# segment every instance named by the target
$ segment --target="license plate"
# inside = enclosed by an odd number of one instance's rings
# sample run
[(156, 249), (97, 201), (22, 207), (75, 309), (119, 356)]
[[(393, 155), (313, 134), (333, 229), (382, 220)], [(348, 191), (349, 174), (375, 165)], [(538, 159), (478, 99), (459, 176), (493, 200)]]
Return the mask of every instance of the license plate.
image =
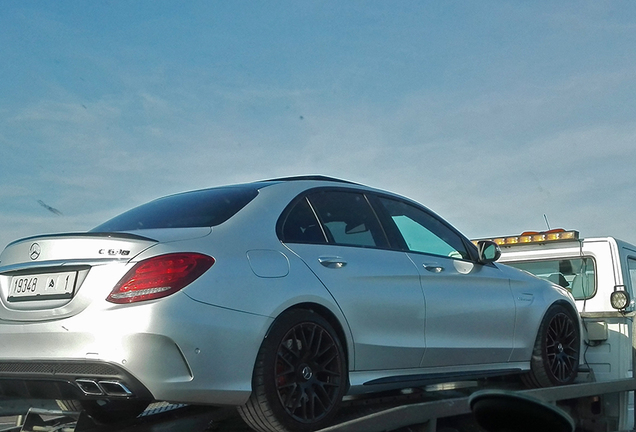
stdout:
[(12, 277), (9, 290), (8, 301), (19, 301), (72, 298), (75, 286), (77, 275), (77, 271), (64, 272), (46, 273), (30, 275), (17, 275)]

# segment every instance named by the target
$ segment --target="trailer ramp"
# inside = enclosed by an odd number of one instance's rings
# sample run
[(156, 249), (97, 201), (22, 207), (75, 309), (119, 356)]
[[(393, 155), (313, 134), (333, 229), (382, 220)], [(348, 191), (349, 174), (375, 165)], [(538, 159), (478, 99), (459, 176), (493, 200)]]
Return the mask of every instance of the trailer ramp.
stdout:
[[(574, 384), (566, 386), (527, 390), (501, 383), (488, 386), (482, 385), (432, 393), (416, 389), (411, 392), (350, 399), (345, 402), (334, 424), (317, 432), (435, 432), (443, 428), (452, 428), (460, 432), (471, 431), (481, 431), (474, 422), (470, 407), (470, 396), (476, 392), (498, 390), (513, 392), (556, 405), (571, 416), (579, 430), (590, 432), (615, 432), (618, 428), (612, 428), (612, 422), (603, 418), (602, 399), (604, 395), (636, 390), (636, 380), (630, 378), (616, 381)], [(33, 408), (22, 418), (18, 418), (18, 425), (1, 428), (0, 432), (208, 432), (252, 432), (242, 421), (234, 408), (219, 408), (162, 403), (151, 405), (148, 410), (134, 420), (108, 425), (99, 425), (83, 412), (68, 412)], [(595, 404), (602, 408), (594, 408)]]

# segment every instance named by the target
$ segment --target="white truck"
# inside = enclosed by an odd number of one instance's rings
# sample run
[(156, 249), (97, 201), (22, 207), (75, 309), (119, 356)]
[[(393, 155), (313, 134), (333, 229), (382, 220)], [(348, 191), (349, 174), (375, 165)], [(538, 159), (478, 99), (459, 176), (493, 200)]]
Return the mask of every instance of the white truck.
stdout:
[[(520, 235), (492, 238), (500, 247), (502, 254), (498, 262), (516, 267), (569, 289), (574, 297), (586, 331), (585, 345), (583, 352), (580, 379), (601, 382), (619, 380), (633, 377), (634, 351), (632, 340), (635, 310), (636, 268), (636, 246), (612, 237), (590, 238), (579, 238), (579, 232), (559, 229), (541, 232), (526, 232)], [(605, 418), (614, 418), (619, 430), (634, 430), (633, 391), (604, 396), (601, 407)]]

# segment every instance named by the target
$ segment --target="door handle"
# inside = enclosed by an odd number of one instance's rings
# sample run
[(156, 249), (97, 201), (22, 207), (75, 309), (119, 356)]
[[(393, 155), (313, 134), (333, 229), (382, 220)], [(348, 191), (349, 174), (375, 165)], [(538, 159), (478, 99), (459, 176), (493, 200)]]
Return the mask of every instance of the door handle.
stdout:
[(423, 266), (427, 271), (434, 273), (439, 273), (443, 271), (444, 269), (445, 268), (439, 265), (440, 264), (432, 263), (430, 264), (424, 263)]
[(328, 268), (340, 268), (345, 267), (347, 263), (343, 258), (335, 256), (322, 256), (318, 258), (319, 263), (324, 266)]

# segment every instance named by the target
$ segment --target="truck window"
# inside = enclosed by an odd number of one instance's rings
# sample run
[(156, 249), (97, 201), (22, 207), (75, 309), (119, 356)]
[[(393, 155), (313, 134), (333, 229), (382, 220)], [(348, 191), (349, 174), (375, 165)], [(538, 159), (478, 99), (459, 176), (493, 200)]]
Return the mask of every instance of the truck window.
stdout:
[(636, 289), (636, 259), (630, 257), (627, 261), (631, 285), (632, 290)]
[[(592, 298), (596, 291), (595, 267), (593, 258), (583, 257), (585, 258), (559, 259), (535, 261), (511, 262), (506, 262), (505, 264), (519, 269), (527, 271), (538, 277), (552, 282), (568, 289), (576, 300), (582, 300)], [(634, 263), (634, 270), (633, 277), (636, 277), (636, 260)]]

